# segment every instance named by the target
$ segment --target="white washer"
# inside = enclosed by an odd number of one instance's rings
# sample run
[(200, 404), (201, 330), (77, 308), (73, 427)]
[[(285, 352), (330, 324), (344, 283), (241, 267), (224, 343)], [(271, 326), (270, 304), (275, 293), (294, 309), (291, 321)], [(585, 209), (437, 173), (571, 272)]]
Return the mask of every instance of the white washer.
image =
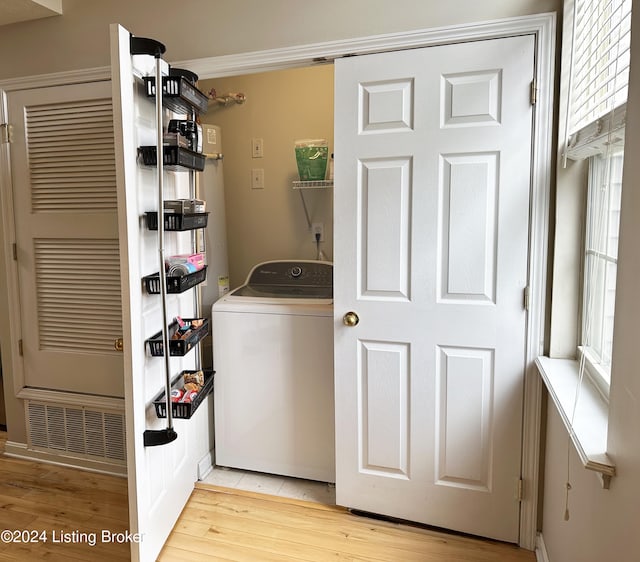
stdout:
[(329, 482), (335, 482), (333, 350), (333, 266), (330, 262), (302, 261), (273, 261), (255, 265), (245, 284), (218, 300), (212, 307), (212, 328), (215, 377), (214, 392), (215, 444), (216, 465)]

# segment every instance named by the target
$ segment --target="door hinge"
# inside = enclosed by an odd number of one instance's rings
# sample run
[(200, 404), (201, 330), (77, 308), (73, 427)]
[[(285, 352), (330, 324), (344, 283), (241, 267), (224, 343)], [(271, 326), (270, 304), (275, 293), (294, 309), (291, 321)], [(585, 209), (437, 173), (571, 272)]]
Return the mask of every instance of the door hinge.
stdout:
[(18, 351), (20, 356), (23, 356), (23, 340), (21, 339), (19, 340), (18, 341)]
[(528, 311), (529, 310), (530, 302), (530, 290), (529, 286), (528, 286), (524, 288), (523, 293), (523, 301), (524, 309)]
[(0, 124), (0, 143), (5, 144), (13, 142), (13, 126), (7, 123), (2, 123), (4, 124)]
[(537, 84), (537, 80), (534, 78), (531, 83), (530, 88), (530, 101), (531, 105), (535, 105), (537, 101), (537, 91), (538, 93)]
[(519, 501), (523, 501), (524, 497), (524, 482), (522, 478), (519, 478), (517, 482), (516, 499)]

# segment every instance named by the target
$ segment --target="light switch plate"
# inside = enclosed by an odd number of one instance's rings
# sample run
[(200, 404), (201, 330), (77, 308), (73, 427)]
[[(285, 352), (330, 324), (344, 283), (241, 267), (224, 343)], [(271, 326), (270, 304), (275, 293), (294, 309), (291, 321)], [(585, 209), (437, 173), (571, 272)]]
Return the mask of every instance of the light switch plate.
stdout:
[(262, 158), (263, 156), (263, 139), (261, 138), (253, 138), (252, 141), (252, 158)]
[(251, 189), (264, 189), (264, 169), (251, 169)]

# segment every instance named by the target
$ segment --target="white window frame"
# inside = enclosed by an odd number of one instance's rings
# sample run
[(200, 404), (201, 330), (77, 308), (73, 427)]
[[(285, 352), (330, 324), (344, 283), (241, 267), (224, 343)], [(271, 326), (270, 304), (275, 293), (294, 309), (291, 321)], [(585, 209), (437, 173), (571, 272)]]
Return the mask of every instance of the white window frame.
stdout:
[[(604, 334), (609, 334), (612, 342), (615, 295), (615, 275), (617, 271), (617, 234), (619, 223), (615, 228), (615, 248), (609, 248), (609, 234), (605, 235), (604, 249), (600, 241), (593, 242), (597, 228), (609, 229), (611, 197), (611, 158), (616, 158), (623, 150), (629, 58), (630, 16), (631, 0), (573, 0), (573, 26), (570, 49), (568, 100), (566, 118), (566, 139), (564, 157), (576, 160), (589, 159), (589, 183), (586, 209), (582, 280), (580, 284), (583, 296), (581, 309), (580, 338), (577, 354), (582, 369), (607, 401), (610, 387), (610, 344), (603, 342)], [(598, 202), (596, 189), (604, 189), (605, 201), (601, 201), (606, 208), (601, 216), (593, 213), (593, 205)], [(591, 266), (594, 262), (603, 268), (602, 286), (599, 288), (595, 273), (598, 269)], [(622, 182), (622, 164), (614, 169), (619, 172), (618, 181)], [(609, 359), (602, 352), (609, 347)], [(610, 305), (605, 319), (606, 303)], [(606, 285), (609, 280), (610, 284), (608, 296)], [(606, 322), (610, 322), (610, 329), (605, 329)], [(611, 272), (611, 264), (616, 269)]]
[[(605, 148), (602, 153), (589, 158), (589, 181), (585, 233), (583, 288), (583, 306), (580, 354), (580, 359), (584, 364), (587, 374), (605, 399), (609, 397), (611, 359), (615, 302), (615, 279), (617, 272), (617, 248), (618, 244), (620, 199), (624, 153), (621, 148)], [(602, 284), (596, 277), (596, 268), (589, 266), (592, 261), (599, 263), (603, 269)]]

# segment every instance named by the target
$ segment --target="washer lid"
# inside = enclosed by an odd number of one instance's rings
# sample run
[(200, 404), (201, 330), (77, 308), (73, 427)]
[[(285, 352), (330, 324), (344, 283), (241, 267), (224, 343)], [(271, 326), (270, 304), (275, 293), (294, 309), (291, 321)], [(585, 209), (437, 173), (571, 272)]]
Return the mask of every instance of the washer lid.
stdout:
[(332, 262), (297, 260), (299, 261), (276, 261), (266, 262), (256, 265), (250, 273), (244, 286), (237, 289), (233, 294), (238, 297), (284, 299), (312, 299), (329, 300), (333, 298), (333, 266)]

